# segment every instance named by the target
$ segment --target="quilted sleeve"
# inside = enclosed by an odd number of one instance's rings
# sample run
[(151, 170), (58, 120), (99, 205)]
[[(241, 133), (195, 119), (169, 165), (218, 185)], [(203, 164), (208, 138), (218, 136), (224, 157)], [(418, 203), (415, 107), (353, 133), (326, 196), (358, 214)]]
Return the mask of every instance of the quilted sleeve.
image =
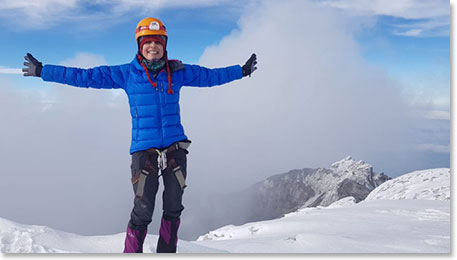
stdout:
[(211, 69), (196, 65), (187, 65), (186, 63), (183, 73), (183, 85), (187, 86), (208, 87), (224, 84), (242, 78), (242, 71), (241, 66), (237, 65), (227, 67), (223, 68), (219, 68)]
[(125, 84), (127, 79), (128, 73), (127, 74), (129, 63), (124, 65), (112, 66), (103, 66), (86, 69), (76, 68), (54, 65), (45, 65), (42, 70), (41, 76), (44, 81), (48, 81), (60, 83), (78, 87), (104, 89), (120, 88), (125, 89)]

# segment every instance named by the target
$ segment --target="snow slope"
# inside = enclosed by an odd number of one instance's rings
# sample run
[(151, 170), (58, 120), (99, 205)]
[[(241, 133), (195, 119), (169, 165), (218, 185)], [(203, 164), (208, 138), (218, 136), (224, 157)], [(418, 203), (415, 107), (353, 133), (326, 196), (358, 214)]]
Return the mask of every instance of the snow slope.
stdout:
[[(369, 195), (369, 199), (356, 204), (355, 199), (350, 197), (344, 198), (326, 207), (304, 208), (278, 219), (250, 223), (239, 226), (229, 225), (210, 232), (191, 242), (179, 240), (177, 253), (450, 253), (450, 174), (449, 169), (433, 169), (424, 171), (419, 171), (401, 176), (380, 186)], [(125, 233), (105, 236), (81, 236), (59, 231), (47, 227), (20, 224), (0, 218), (0, 252), (5, 253), (70, 253), (74, 252), (91, 253), (122, 253)], [(154, 252), (157, 236), (149, 233), (145, 242), (144, 252)]]
[[(51, 228), (43, 226), (29, 225), (20, 224), (0, 218), (0, 252), (5, 253), (121, 253), (123, 250), (125, 236), (125, 232), (113, 235), (101, 236), (82, 236), (55, 230)], [(203, 247), (196, 244), (185, 241), (180, 241), (178, 251), (178, 253), (192, 253), (196, 252), (203, 253), (223, 253), (227, 251)], [(155, 252), (158, 235), (148, 234), (145, 241), (144, 248), (145, 253)]]
[(200, 237), (197, 244), (204, 246), (225, 250), (235, 253), (450, 253), (450, 201), (402, 200), (377, 200), (362, 202), (351, 206), (332, 208), (305, 208), (275, 220), (251, 223), (240, 226), (226, 226)]
[(450, 168), (440, 168), (438, 169), (432, 169), (416, 171), (406, 174), (385, 182), (372, 191), (365, 200), (386, 199), (395, 199), (399, 200), (404, 199), (438, 200), (450, 200)]

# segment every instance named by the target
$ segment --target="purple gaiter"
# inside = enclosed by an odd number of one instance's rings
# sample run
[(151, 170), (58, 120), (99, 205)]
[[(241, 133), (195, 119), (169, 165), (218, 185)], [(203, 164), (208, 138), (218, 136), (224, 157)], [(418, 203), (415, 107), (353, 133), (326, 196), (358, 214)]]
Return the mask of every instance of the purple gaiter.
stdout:
[(174, 220), (167, 220), (164, 218), (162, 218), (161, 223), (161, 225), (159, 233), (159, 239), (157, 247), (157, 252), (160, 253), (175, 253), (176, 251), (177, 244), (178, 240), (177, 234), (179, 227), (180, 223), (180, 219)]
[(143, 243), (145, 239), (147, 232), (147, 230), (135, 230), (128, 227), (127, 229), (125, 242), (124, 253), (142, 253), (143, 251)]

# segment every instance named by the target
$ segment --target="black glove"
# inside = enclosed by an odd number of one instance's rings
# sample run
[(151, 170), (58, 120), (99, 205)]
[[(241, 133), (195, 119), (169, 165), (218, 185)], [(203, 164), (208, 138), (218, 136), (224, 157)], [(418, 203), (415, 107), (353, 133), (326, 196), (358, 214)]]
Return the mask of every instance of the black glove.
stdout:
[(258, 68), (254, 66), (257, 64), (256, 58), (256, 54), (254, 52), (251, 56), (242, 67), (243, 76), (251, 75), (251, 74)]
[(24, 65), (27, 67), (22, 69), (22, 72), (24, 72), (24, 76), (30, 76), (41, 77), (41, 73), (43, 65), (29, 53), (27, 53), (25, 57), (26, 62), (24, 62)]

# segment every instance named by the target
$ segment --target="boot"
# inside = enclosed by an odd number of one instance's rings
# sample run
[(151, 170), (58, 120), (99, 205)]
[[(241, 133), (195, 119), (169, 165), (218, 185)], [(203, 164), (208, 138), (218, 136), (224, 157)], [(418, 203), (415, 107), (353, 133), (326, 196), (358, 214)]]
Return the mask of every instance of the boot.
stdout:
[(159, 234), (159, 238), (157, 246), (157, 253), (176, 253), (178, 239), (177, 234), (179, 227), (180, 223), (180, 219), (170, 219), (164, 216), (162, 219)]
[(128, 226), (126, 234), (125, 245), (123, 253), (142, 253), (143, 251), (143, 243), (145, 239), (147, 233), (147, 229), (145, 228), (138, 230), (133, 229), (129, 227)]

